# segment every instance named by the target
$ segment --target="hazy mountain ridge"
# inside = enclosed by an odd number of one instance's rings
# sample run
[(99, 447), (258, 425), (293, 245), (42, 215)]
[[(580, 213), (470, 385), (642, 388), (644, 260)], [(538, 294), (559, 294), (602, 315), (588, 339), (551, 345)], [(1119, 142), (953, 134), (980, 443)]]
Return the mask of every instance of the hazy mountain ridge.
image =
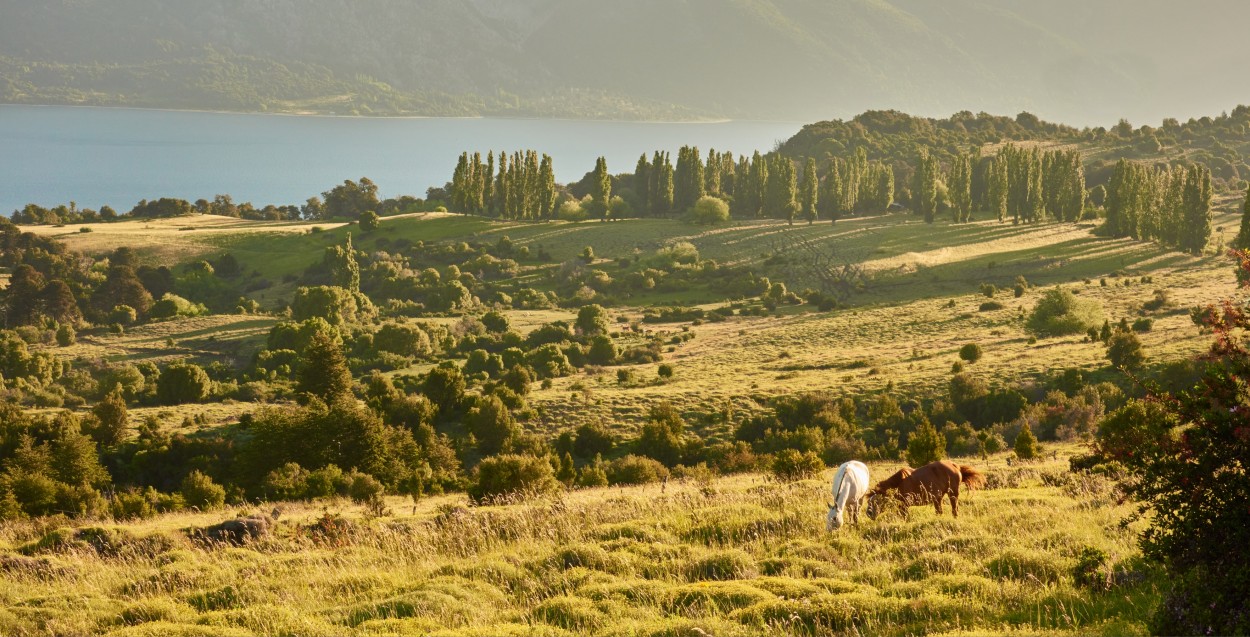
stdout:
[[(0, 76), (0, 98), (9, 102), (105, 103), (186, 108), (187, 101), (217, 108), (299, 110), (400, 114), (520, 114), (604, 117), (726, 117), (811, 120), (885, 107), (938, 116), (965, 109), (1008, 113), (1023, 110), (1070, 123), (1111, 125), (1121, 116), (1140, 122), (1212, 112), (1224, 104), (1250, 101), (1236, 85), (1236, 24), (1250, 17), (1250, 5), (1209, 2), (1175, 7), (1159, 0), (1113, 0), (1092, 5), (1074, 0), (1036, 4), (1023, 1), (957, 0), (939, 3), (911, 0), (640, 0), (624, 3), (605, 0), (375, 0), (366, 11), (348, 0), (268, 0), (240, 3), (223, 0), (172, 4), (149, 0), (57, 0), (41, 3), (0, 0), (0, 56), (10, 60)], [(214, 101), (205, 77), (229, 77)]]

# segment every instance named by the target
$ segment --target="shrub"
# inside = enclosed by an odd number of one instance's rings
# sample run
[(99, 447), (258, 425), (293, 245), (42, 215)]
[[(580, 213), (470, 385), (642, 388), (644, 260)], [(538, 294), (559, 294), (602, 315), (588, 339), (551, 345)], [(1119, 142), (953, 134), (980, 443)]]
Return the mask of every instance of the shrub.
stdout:
[(983, 352), (981, 346), (975, 343), (970, 343), (963, 346), (959, 351), (959, 357), (963, 360), (969, 363), (976, 363), (982, 358)]
[(1045, 292), (1026, 322), (1026, 327), (1035, 334), (1041, 336), (1059, 336), (1082, 333), (1101, 324), (1104, 320), (1103, 308), (1095, 301), (1077, 299), (1069, 290), (1062, 288), (1054, 288)]
[(348, 486), (348, 494), (354, 503), (364, 506), (371, 513), (375, 515), (381, 515), (385, 512), (384, 496), (384, 487), (380, 481), (367, 473), (354, 473), (349, 476), (351, 481)]
[(981, 294), (982, 294), (988, 298), (993, 298), (996, 294), (998, 290), (996, 286), (992, 284), (986, 283), (981, 284), (979, 289)]
[(800, 452), (793, 449), (783, 449), (775, 455), (771, 467), (772, 475), (783, 482), (791, 482), (816, 476), (824, 468), (824, 464), (820, 457), (811, 451)]
[(605, 472), (609, 485), (637, 485), (658, 482), (665, 479), (669, 476), (669, 470), (662, 464), (654, 459), (630, 454), (609, 462), (605, 468)]
[(674, 374), (674, 369), (672, 365), (666, 363), (658, 366), (657, 371), (658, 376), (662, 378), (671, 378)]
[(1003, 309), (1005, 306), (1001, 303), (997, 301), (988, 301), (980, 304), (979, 309), (981, 311), (994, 311)]
[(468, 496), (478, 503), (485, 503), (494, 498), (516, 494), (539, 495), (560, 489), (560, 484), (556, 479), (551, 464), (547, 459), (530, 455), (502, 454), (484, 459), (473, 471), (473, 482), (468, 491)]
[(1107, 346), (1107, 357), (1114, 367), (1128, 370), (1132, 370), (1141, 366), (1145, 358), (1140, 340), (1133, 331), (1117, 330), (1111, 337)]
[(613, 449), (615, 442), (611, 432), (599, 422), (581, 424), (575, 431), (572, 446), (573, 453), (582, 458), (592, 458), (598, 455), (606, 455)]
[(194, 470), (182, 480), (179, 490), (187, 506), (193, 506), (205, 510), (215, 509), (224, 505), (225, 499), (225, 489), (199, 470)]
[(55, 337), (57, 344), (61, 347), (66, 347), (72, 345), (76, 342), (76, 333), (73, 327), (68, 324), (62, 324), (57, 329)]
[(1026, 421), (1017, 436), (1013, 446), (1016, 455), (1019, 459), (1027, 461), (1036, 459), (1040, 456), (1041, 450), (1034, 435), (1029, 425)]
[(161, 299), (153, 304), (149, 311), (149, 316), (154, 319), (162, 319), (180, 316), (188, 317), (199, 316), (208, 312), (207, 308), (201, 304), (194, 303), (184, 298), (167, 292)]
[(137, 319), (137, 313), (135, 309), (126, 305), (118, 305), (111, 310), (108, 316), (108, 322), (110, 323), (124, 326), (133, 324)]
[(723, 200), (712, 196), (702, 196), (694, 205), (691, 215), (694, 222), (700, 224), (714, 224), (728, 221), (730, 214), (729, 204)]
[(201, 402), (208, 397), (211, 391), (211, 381), (204, 369), (192, 363), (179, 362), (172, 364), (162, 372), (157, 382), (157, 397), (161, 404), (170, 405)]
[(588, 218), (589, 214), (578, 200), (569, 200), (564, 202), (558, 207), (556, 215), (557, 219), (573, 222), (583, 221)]
[(908, 463), (913, 467), (919, 467), (941, 459), (945, 456), (946, 440), (936, 429), (932, 424), (926, 421), (914, 432), (909, 436), (907, 452)]

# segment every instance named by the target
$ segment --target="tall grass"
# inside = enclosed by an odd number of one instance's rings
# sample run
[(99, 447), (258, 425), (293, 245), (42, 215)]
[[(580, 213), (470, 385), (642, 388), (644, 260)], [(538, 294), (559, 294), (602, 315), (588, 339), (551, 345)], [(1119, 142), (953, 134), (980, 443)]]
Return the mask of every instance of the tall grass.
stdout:
[[(1107, 490), (1061, 476), (1063, 459), (1027, 468), (994, 465), (1016, 486), (965, 494), (959, 520), (916, 507), (908, 520), (894, 512), (829, 535), (823, 529), (828, 478), (783, 485), (754, 475), (720, 479), (711, 485), (682, 484), (576, 491), (540, 501), (471, 508), (452, 495), (411, 504), (394, 498), (389, 505), (401, 514), (372, 519), (343, 501), (284, 505), (273, 535), (239, 547), (190, 541), (184, 529), (221, 520), (222, 514), (183, 513), (79, 535), (108, 541), (47, 541), (56, 523), (15, 523), (1, 528), (0, 634), (244, 634), (289, 635), (398, 634), (655, 635), (840, 634), (844, 633), (903, 634), (960, 632), (1139, 633), (1156, 596), (1154, 574), (1138, 565), (1133, 529), (1118, 524), (1129, 508), (1114, 503)], [(1070, 572), (1086, 546), (1107, 551), (1118, 586), (1106, 594), (1078, 588)], [(331, 532), (308, 530), (327, 511), (344, 513)], [(884, 476), (893, 466), (875, 465), (873, 475)]]

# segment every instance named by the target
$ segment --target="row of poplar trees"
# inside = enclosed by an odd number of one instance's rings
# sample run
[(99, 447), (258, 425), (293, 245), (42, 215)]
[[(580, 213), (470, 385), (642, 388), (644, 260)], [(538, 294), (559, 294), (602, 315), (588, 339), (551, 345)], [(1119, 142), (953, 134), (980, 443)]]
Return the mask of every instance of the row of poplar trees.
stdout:
[(1117, 164), (1108, 183), (1105, 203), (1106, 217), (1105, 232), (1111, 236), (1155, 241), (1163, 245), (1195, 254), (1200, 254), (1207, 244), (1212, 233), (1211, 207), (1212, 197), (1210, 171), (1203, 165), (1154, 167), (1121, 159)]
[(462, 153), (454, 171), (449, 196), (451, 204), (456, 211), (471, 214), (480, 214), (507, 219), (537, 219), (551, 217), (558, 196), (551, 156), (531, 150), (510, 153), (501, 151), (498, 155), (498, 166), (496, 171), (496, 156), (493, 151), (489, 152), (484, 164), (480, 153)]
[(971, 221), (975, 210), (987, 211), (1001, 221), (1010, 217), (1016, 222), (1037, 222), (1048, 218), (1060, 221), (1077, 221), (1082, 215), (1086, 196), (1084, 171), (1080, 152), (1060, 150), (1049, 151), (1006, 145), (993, 157), (982, 157), (979, 152), (956, 154), (944, 175), (939, 160), (924, 147), (919, 150), (911, 187), (913, 210), (928, 222), (934, 222), (943, 201), (955, 222)]

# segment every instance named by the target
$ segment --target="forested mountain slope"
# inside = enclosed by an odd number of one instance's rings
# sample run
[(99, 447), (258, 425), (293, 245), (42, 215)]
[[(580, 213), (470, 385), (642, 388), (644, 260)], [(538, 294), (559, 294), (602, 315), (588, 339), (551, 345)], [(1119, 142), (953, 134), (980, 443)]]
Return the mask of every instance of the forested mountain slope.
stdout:
[(1044, 4), (974, 0), (934, 3), (911, 0), (638, 0), (630, 3), (567, 0), (375, 1), (363, 6), (343, 0), (165, 3), (149, 0), (60, 0), (38, 3), (2, 0), (0, 27), (0, 100), (24, 103), (74, 103), (351, 113), (504, 114), (647, 118), (709, 116), (810, 120), (887, 107), (934, 115), (967, 109), (1014, 113), (1023, 110), (1075, 124), (1109, 124), (1122, 115), (1139, 122), (1195, 114), (1246, 98), (1235, 81), (1239, 24), (1250, 16), (1250, 7), (1239, 4), (1108, 1), (1092, 6), (1072, 0)]

